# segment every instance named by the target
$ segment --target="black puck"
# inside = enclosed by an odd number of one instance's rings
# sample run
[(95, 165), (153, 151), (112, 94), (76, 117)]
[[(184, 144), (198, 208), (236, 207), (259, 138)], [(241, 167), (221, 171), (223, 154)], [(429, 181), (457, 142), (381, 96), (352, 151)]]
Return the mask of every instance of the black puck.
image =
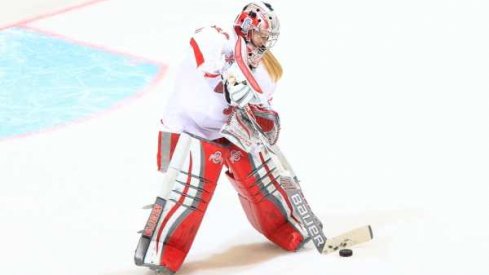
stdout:
[(339, 250), (339, 255), (343, 257), (348, 257), (352, 256), (353, 253), (351, 249), (343, 249)]

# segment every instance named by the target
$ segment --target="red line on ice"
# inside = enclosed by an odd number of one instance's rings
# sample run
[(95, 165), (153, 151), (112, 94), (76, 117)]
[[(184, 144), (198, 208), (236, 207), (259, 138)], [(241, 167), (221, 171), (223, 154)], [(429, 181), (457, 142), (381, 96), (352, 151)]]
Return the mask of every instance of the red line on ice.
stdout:
[(77, 119), (73, 121), (67, 121), (55, 126), (46, 128), (39, 130), (17, 135), (0, 138), (0, 142), (4, 142), (9, 141), (30, 137), (41, 134), (45, 134), (54, 132), (76, 124), (83, 123), (118, 110), (127, 105), (148, 94), (164, 77), (167, 71), (167, 66), (165, 65), (161, 67), (160, 66), (160, 70), (148, 85), (138, 91), (137, 93), (122, 100), (111, 107), (85, 116), (81, 118)]
[(92, 5), (106, 1), (108, 0), (93, 0), (87, 2), (72, 6), (66, 7), (62, 9), (48, 12), (48, 13), (43, 14), (28, 18), (12, 23), (8, 24), (4, 26), (0, 26), (0, 31), (10, 28), (15, 27), (20, 25), (24, 25), (32, 22), (62, 14), (86, 7)]

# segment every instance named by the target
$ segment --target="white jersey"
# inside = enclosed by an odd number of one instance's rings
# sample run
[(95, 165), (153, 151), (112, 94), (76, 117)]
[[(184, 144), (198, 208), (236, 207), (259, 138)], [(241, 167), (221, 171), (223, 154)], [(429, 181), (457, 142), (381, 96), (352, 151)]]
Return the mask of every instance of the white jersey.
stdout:
[[(237, 36), (234, 30), (227, 32), (215, 26), (198, 29), (190, 41), (190, 45), (185, 53), (185, 57), (176, 71), (174, 90), (163, 113), (162, 123), (172, 132), (187, 132), (208, 140), (221, 138), (220, 130), (226, 122), (229, 114), (229, 105), (225, 98), (223, 82), (221, 76), (234, 62), (234, 49), (237, 40)], [(275, 85), (262, 63), (252, 73), (260, 86), (265, 97), (270, 100), (275, 89)]]

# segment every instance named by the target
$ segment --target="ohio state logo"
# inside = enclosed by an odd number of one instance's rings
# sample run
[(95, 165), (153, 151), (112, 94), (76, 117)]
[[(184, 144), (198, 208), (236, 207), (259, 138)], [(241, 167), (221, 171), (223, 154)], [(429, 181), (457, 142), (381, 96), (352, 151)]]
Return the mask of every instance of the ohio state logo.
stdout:
[(213, 162), (215, 164), (222, 164), (223, 162), (222, 152), (218, 151), (216, 151), (216, 152), (211, 155), (210, 154), (209, 160)]
[(232, 150), (230, 154), (230, 159), (232, 163), (238, 162), (241, 158), (242, 156), (242, 152), (237, 150)]

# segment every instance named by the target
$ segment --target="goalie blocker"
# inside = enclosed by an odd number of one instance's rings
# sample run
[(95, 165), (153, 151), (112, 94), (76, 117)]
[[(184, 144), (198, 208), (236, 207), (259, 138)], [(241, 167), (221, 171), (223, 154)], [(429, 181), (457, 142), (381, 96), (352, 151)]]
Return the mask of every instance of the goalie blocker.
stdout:
[[(300, 223), (300, 219), (285, 191), (279, 184), (280, 173), (274, 160), (265, 150), (252, 153), (245, 152), (225, 139), (210, 141), (191, 136), (190, 144), (188, 152), (183, 152), (186, 156), (173, 181), (167, 181), (165, 187), (170, 191), (157, 198), (142, 234), (135, 255), (135, 264), (147, 266), (153, 269), (175, 272), (179, 269), (190, 249), (212, 197), (223, 166), (227, 168), (226, 175), (238, 193), (238, 197), (249, 221), (254, 228), (275, 244), (288, 251), (296, 251), (309, 239), (307, 231)], [(158, 167), (160, 171), (166, 172), (174, 155), (181, 152), (174, 152), (180, 134), (161, 132), (159, 136)]]

